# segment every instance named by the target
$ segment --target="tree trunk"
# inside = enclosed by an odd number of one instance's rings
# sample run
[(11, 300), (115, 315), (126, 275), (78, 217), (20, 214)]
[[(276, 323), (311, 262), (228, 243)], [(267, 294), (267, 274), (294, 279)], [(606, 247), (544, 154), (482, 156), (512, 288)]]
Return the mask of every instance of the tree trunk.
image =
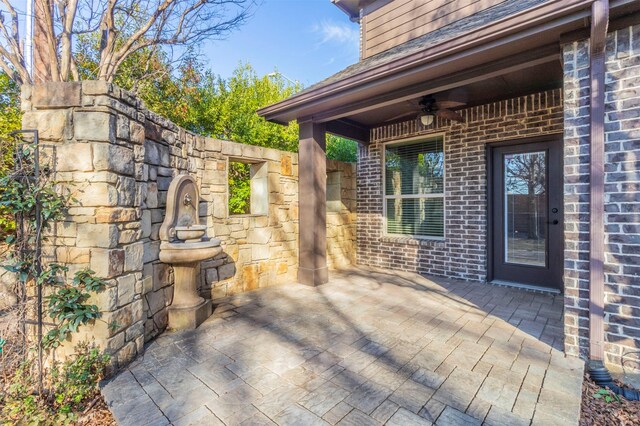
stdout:
[(40, 84), (45, 82), (52, 81), (52, 75), (48, 35), (48, 18), (51, 12), (47, 13), (47, 7), (50, 12), (52, 5), (49, 0), (34, 0), (34, 16), (33, 39), (33, 80), (34, 84)]

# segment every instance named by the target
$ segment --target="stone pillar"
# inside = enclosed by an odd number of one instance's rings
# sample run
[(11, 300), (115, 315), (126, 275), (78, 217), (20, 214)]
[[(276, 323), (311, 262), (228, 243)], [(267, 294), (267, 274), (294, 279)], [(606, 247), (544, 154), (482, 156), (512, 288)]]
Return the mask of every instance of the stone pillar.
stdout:
[(314, 286), (328, 282), (328, 275), (326, 253), (326, 160), (325, 149), (326, 145), (324, 124), (310, 122), (300, 122), (299, 163), (299, 263), (298, 279), (300, 283)]
[(90, 300), (102, 311), (102, 319), (87, 327), (81, 327), (63, 347), (61, 352), (70, 352), (78, 341), (89, 341), (99, 346), (112, 356), (112, 362), (117, 366), (125, 365), (144, 349), (144, 307), (141, 295), (143, 286), (143, 258), (148, 256), (142, 241), (141, 214), (142, 195), (140, 185), (136, 181), (138, 170), (135, 152), (141, 152), (144, 140), (144, 131), (137, 137), (132, 136), (137, 125), (120, 111), (136, 110), (120, 101), (120, 91), (108, 83), (87, 81), (80, 83), (53, 83), (23, 88), (23, 128), (39, 130), (42, 157), (50, 162), (60, 189), (71, 193), (74, 199), (66, 217), (49, 232), (43, 251), (46, 260), (64, 264), (69, 268), (68, 281), (77, 270), (88, 268), (107, 281), (107, 288)]

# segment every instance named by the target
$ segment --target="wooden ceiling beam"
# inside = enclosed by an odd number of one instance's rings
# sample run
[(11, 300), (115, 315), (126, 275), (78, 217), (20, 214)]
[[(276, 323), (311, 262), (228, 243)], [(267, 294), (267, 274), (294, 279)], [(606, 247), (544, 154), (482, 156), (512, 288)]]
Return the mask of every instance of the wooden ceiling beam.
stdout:
[(333, 121), (327, 122), (325, 126), (326, 132), (348, 139), (354, 140), (359, 143), (366, 145), (368, 145), (370, 141), (370, 128), (360, 123), (347, 119), (339, 119)]

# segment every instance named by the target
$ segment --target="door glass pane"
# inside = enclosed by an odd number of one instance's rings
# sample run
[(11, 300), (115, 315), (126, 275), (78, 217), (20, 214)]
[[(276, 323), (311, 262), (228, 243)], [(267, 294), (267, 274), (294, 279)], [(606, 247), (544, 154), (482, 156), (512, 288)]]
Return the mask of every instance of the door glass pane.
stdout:
[(546, 151), (537, 152), (510, 154), (504, 156), (505, 232), (505, 262), (511, 263), (546, 267), (547, 205), (547, 190)]

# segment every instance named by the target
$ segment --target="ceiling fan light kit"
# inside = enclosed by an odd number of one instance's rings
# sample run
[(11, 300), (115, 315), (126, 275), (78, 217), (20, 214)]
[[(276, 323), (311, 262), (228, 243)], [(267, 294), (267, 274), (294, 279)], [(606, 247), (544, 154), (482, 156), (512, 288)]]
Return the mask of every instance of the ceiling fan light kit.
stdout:
[(425, 127), (431, 126), (433, 124), (435, 117), (432, 113), (424, 113), (419, 115), (419, 117), (421, 124)]
[[(423, 127), (428, 127), (434, 124), (436, 116), (444, 120), (463, 122), (463, 117), (459, 113), (452, 110), (451, 108), (458, 108), (464, 106), (464, 102), (449, 100), (443, 100), (439, 101), (432, 95), (428, 95), (422, 97), (418, 103), (419, 111), (417, 117), (414, 109), (414, 113), (404, 113), (387, 119), (384, 123), (393, 122), (400, 120), (407, 120), (414, 116), (420, 123)], [(415, 101), (408, 101), (411, 107), (415, 109)]]

